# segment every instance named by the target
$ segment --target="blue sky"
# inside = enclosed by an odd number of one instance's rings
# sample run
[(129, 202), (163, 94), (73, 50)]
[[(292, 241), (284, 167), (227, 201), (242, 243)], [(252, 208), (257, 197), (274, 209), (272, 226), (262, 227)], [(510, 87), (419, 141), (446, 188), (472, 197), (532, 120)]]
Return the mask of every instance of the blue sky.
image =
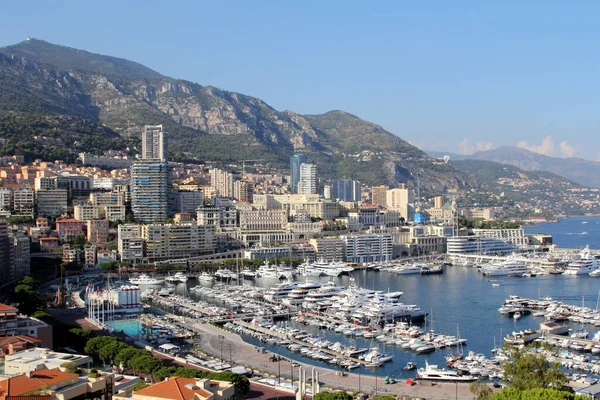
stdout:
[(475, 1), (449, 2), (258, 1), (219, 2), (111, 1), (94, 2), (56, 1), (5, 2), (2, 6), (3, 19), (0, 28), (0, 46), (14, 44), (30, 36), (55, 43), (134, 60), (170, 76), (259, 97), (277, 109), (313, 115), (337, 108), (362, 117), (425, 149), (464, 153), (504, 145), (519, 145), (550, 155), (600, 159), (600, 90), (599, 2), (506, 2), (502, 5)]

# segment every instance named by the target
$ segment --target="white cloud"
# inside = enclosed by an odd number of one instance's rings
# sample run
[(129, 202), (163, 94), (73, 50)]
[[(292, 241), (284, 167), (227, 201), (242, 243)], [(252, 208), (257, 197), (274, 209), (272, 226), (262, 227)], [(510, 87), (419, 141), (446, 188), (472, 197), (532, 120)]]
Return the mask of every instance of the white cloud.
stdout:
[(485, 141), (481, 141), (477, 143), (472, 143), (467, 137), (457, 144), (458, 153), (468, 155), (475, 153), (477, 151), (482, 151), (489, 150), (493, 148), (493, 143)]
[(569, 144), (566, 140), (561, 141), (558, 145), (558, 150), (554, 138), (549, 135), (544, 137), (539, 145), (534, 144), (530, 144), (526, 141), (520, 141), (517, 143), (517, 147), (523, 148), (534, 152), (549, 156), (572, 157), (576, 155), (579, 151), (577, 146)]
[(571, 157), (575, 156), (578, 152), (578, 150), (576, 146), (569, 145), (567, 141), (561, 141), (560, 146), (560, 151), (562, 156), (565, 157)]
[(541, 145), (530, 144), (526, 141), (520, 141), (517, 143), (517, 147), (523, 148), (528, 150), (549, 156), (553, 156), (555, 153), (555, 144), (554, 140), (552, 136), (547, 136), (542, 139)]

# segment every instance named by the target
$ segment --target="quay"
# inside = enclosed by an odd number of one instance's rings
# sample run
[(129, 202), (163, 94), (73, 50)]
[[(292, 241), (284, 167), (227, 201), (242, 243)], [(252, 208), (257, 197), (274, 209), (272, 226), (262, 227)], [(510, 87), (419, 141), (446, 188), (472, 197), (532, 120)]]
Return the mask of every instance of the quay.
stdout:
[(555, 273), (566, 265), (566, 261), (559, 260), (553, 261), (547, 258), (535, 258), (508, 256), (496, 256), (473, 254), (448, 255), (455, 265), (460, 264), (466, 265), (467, 264), (471, 264), (475, 267), (482, 264), (498, 263), (510, 260), (522, 262), (526, 266), (545, 270), (550, 273)]

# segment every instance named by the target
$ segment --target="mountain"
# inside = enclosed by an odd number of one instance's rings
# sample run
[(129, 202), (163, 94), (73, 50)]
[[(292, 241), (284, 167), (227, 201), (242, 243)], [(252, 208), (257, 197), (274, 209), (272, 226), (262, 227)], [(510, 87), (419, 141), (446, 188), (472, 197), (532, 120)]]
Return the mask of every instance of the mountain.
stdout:
[[(420, 150), (379, 126), (342, 111), (332, 111), (319, 115), (302, 115), (289, 111), (279, 111), (257, 98), (166, 76), (135, 62), (48, 43), (38, 39), (29, 39), (16, 45), (0, 48), (0, 114), (35, 115), (41, 118), (77, 118), (89, 127), (100, 124), (107, 130), (95, 132), (102, 139), (110, 139), (115, 132), (125, 139), (129, 131), (136, 138), (144, 124), (163, 124), (169, 135), (169, 146), (172, 159), (193, 159), (225, 163), (245, 159), (258, 159), (283, 169), (288, 165), (289, 156), (295, 151), (305, 153), (309, 161), (317, 163), (320, 177), (353, 177), (367, 184), (387, 184), (395, 186), (399, 183), (415, 184), (412, 173), (421, 172), (422, 189), (440, 192), (447, 188), (461, 188), (473, 186), (470, 177), (432, 159)], [(64, 140), (69, 135), (69, 131), (60, 131)], [(0, 128), (0, 137), (7, 136), (7, 131)], [(99, 152), (105, 150), (91, 146), (89, 150)]]
[[(551, 157), (514, 146), (506, 146), (494, 149), (478, 152), (471, 155), (465, 155), (449, 154), (452, 160), (457, 160), (470, 159), (492, 161), (503, 164), (512, 165), (526, 171), (544, 171), (552, 173), (582, 185), (589, 187), (600, 188), (600, 162), (596, 162), (574, 157), (567, 158)], [(445, 153), (429, 151), (427, 153), (433, 157), (442, 157)]]

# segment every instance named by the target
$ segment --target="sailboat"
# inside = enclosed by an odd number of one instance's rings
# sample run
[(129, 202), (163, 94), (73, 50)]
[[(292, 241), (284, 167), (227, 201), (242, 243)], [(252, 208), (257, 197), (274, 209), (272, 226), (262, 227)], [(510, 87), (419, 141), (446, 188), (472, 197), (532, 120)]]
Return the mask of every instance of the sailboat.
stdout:
[(457, 326), (457, 336), (458, 348), (457, 352), (446, 355), (447, 366), (448, 365), (452, 364), (457, 361), (463, 359), (464, 355), (463, 348), (463, 341), (461, 340), (458, 323)]

